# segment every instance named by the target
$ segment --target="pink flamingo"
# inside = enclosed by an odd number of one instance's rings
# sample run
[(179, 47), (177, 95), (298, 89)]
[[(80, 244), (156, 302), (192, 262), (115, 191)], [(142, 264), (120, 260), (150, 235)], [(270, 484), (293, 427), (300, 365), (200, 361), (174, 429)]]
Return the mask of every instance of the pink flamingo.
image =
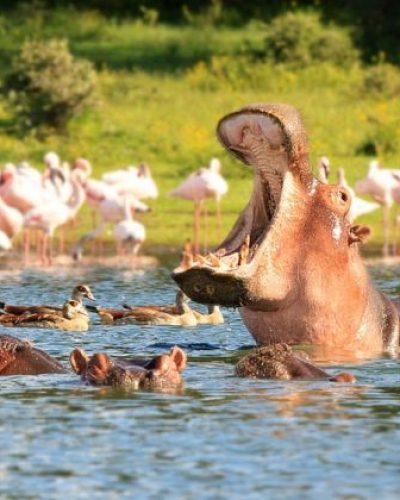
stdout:
[(9, 251), (12, 247), (12, 243), (10, 239), (7, 235), (6, 233), (1, 230), (0, 231), (0, 252), (4, 252)]
[(172, 196), (179, 197), (194, 202), (194, 222), (193, 226), (194, 238), (194, 252), (199, 253), (199, 238), (201, 213), (204, 200), (208, 198), (215, 198), (217, 205), (217, 217), (219, 230), (222, 224), (221, 218), (220, 201), (222, 196), (228, 192), (228, 184), (220, 173), (221, 167), (221, 163), (217, 158), (213, 158), (208, 167), (203, 167), (192, 173), (176, 188), (171, 193)]
[(129, 210), (134, 213), (139, 212), (144, 213), (150, 211), (150, 208), (130, 194), (122, 197), (112, 192), (110, 196), (103, 199), (98, 203), (97, 207), (100, 217), (100, 222), (96, 228), (82, 236), (81, 237), (74, 246), (72, 253), (75, 260), (79, 260), (82, 256), (84, 243), (102, 236), (109, 222), (117, 222), (126, 217), (126, 204), (129, 204)]
[[(57, 228), (65, 224), (70, 220), (74, 218), (81, 207), (85, 199), (84, 191), (80, 184), (79, 180), (72, 176), (71, 181), (73, 191), (73, 195), (70, 200), (66, 203), (56, 199), (52, 202), (47, 202), (33, 208), (25, 214), (24, 225), (27, 228), (35, 228), (41, 230), (44, 236), (41, 252), (41, 258), (43, 265), (47, 262), (50, 266), (52, 262), (53, 251), (52, 247), (54, 234)], [(29, 256), (29, 242), (25, 246), (25, 259), (27, 260)]]
[(141, 164), (138, 168), (131, 166), (124, 170), (119, 170), (103, 174), (102, 180), (111, 186), (113, 186), (119, 195), (131, 194), (140, 200), (145, 199), (154, 199), (158, 197), (158, 189), (152, 177), (149, 166), (145, 164)]
[(8, 237), (8, 238), (13, 239), (22, 230), (23, 224), (23, 216), (21, 212), (17, 209), (8, 205), (4, 201), (0, 196), (0, 230), (4, 232)]
[(392, 193), (400, 187), (400, 181), (396, 178), (400, 173), (398, 170), (390, 169), (381, 169), (378, 161), (374, 160), (370, 162), (367, 176), (363, 179), (356, 182), (355, 187), (356, 194), (370, 194), (383, 208), (383, 232), (384, 236), (383, 255), (386, 256), (389, 254), (389, 219), (390, 209), (393, 204), (394, 198)]
[(131, 245), (131, 250), (133, 255), (137, 255), (140, 247), (145, 240), (146, 234), (144, 225), (133, 219), (129, 196), (125, 196), (125, 201), (124, 207), (125, 215), (125, 219), (116, 224), (113, 233), (117, 243), (117, 253), (121, 255), (123, 246), (128, 244)]

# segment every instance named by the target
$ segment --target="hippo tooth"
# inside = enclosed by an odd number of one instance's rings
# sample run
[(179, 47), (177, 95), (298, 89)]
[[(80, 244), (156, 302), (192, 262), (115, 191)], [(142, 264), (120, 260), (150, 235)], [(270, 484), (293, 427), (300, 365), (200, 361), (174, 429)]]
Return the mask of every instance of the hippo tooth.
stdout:
[(195, 262), (196, 262), (202, 265), (209, 265), (209, 263), (205, 257), (199, 254), (197, 254), (195, 258)]
[(250, 251), (250, 235), (247, 235), (243, 243), (240, 248), (239, 253), (239, 260), (238, 265), (240, 266), (247, 263)]
[(188, 269), (192, 267), (194, 263), (193, 255), (192, 253), (184, 252), (183, 252), (181, 261), (179, 267), (180, 268), (184, 270)]
[(212, 253), (208, 254), (207, 258), (211, 264), (212, 265), (216, 267), (220, 267), (220, 260), (217, 256)]

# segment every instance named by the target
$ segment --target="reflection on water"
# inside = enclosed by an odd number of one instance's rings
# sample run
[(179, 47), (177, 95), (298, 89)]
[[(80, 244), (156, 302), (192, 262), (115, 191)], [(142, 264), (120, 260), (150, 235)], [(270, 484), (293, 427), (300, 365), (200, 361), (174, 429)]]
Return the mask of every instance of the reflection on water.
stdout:
[[(75, 347), (82, 347), (89, 352), (104, 350), (114, 355), (151, 354), (163, 352), (176, 343), (184, 346), (189, 355), (189, 365), (184, 374), (186, 391), (182, 394), (133, 393), (82, 386), (73, 374), (1, 378), (0, 441), (0, 497), (13, 498), (134, 498), (225, 498), (229, 497), (330, 498), (397, 498), (399, 489), (400, 403), (399, 360), (382, 358), (351, 366), (359, 381), (354, 386), (319, 382), (283, 382), (240, 379), (233, 376), (233, 363), (252, 342), (235, 310), (226, 310), (227, 324), (192, 328), (123, 326), (109, 327), (95, 323), (89, 332), (73, 334), (40, 330), (14, 329), (11, 333), (31, 340), (66, 363), (70, 351)], [(0, 300), (23, 303), (42, 302), (61, 303), (77, 281), (90, 284), (100, 304), (117, 305), (121, 303), (163, 303), (174, 298), (174, 287), (165, 268), (142, 271), (87, 268), (75, 268), (44, 273), (40, 270), (1, 271)], [(400, 267), (380, 269), (376, 266), (373, 270), (374, 279), (391, 295), (399, 292)], [(327, 370), (348, 369), (348, 365), (334, 365)]]

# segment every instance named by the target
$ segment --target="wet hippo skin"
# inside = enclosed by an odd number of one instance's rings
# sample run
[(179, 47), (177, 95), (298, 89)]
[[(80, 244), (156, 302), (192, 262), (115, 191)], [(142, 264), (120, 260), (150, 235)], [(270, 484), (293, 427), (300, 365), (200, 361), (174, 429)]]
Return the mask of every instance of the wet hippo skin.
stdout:
[(259, 347), (244, 356), (237, 364), (235, 368), (236, 375), (242, 377), (263, 378), (285, 380), (327, 380), (337, 382), (355, 382), (355, 377), (349, 373), (342, 373), (332, 376), (323, 370), (313, 365), (306, 354), (300, 351), (293, 351), (287, 344), (274, 344), (274, 345)]
[(31, 342), (7, 335), (0, 335), (0, 376), (13, 375), (35, 375), (51, 373), (65, 373), (66, 371), (59, 362), (45, 352), (33, 346)]
[(172, 276), (188, 296), (201, 303), (238, 307), (244, 324), (259, 345), (285, 343), (291, 345), (308, 344), (324, 347), (326, 352), (340, 349), (361, 358), (397, 350), (399, 345), (399, 314), (393, 303), (373, 285), (360, 255), (358, 245), (370, 234), (366, 226), (353, 226), (347, 217), (351, 201), (349, 192), (343, 187), (321, 183), (313, 175), (309, 160), (307, 140), (304, 127), (298, 112), (293, 107), (283, 104), (256, 104), (247, 106), (222, 118), (217, 127), (218, 137), (227, 150), (254, 170), (254, 187), (250, 200), (228, 235), (210, 258), (206, 257), (187, 268), (181, 266), (174, 271)]
[(184, 351), (175, 345), (168, 354), (163, 354), (155, 357), (150, 360), (137, 359), (129, 360), (121, 360), (113, 358), (104, 353), (97, 353), (89, 357), (85, 352), (80, 349), (75, 349), (70, 355), (70, 363), (72, 368), (77, 374), (81, 376), (82, 380), (92, 385), (121, 387), (131, 389), (150, 389), (162, 391), (176, 390), (181, 388), (183, 384), (181, 373), (186, 366), (187, 357)]

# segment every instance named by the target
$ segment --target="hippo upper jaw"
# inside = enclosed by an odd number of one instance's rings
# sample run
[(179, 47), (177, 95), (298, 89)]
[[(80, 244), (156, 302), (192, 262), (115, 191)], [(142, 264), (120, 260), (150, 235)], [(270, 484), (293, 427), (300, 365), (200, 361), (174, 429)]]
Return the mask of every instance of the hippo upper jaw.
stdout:
[[(285, 105), (253, 105), (224, 117), (218, 125), (217, 132), (219, 138), (226, 148), (245, 163), (253, 166), (255, 171), (254, 187), (251, 199), (228, 235), (213, 255), (187, 268), (178, 267), (171, 275), (190, 298), (200, 302), (234, 307), (247, 306), (268, 310), (274, 310), (295, 300), (297, 290), (288, 279), (282, 280), (282, 271), (287, 275), (295, 272), (293, 260), (281, 254), (285, 245), (293, 246), (291, 239), (307, 215), (318, 180), (313, 178), (307, 155), (307, 144), (298, 114), (293, 108)], [(268, 289), (263, 285), (268, 282)]]

